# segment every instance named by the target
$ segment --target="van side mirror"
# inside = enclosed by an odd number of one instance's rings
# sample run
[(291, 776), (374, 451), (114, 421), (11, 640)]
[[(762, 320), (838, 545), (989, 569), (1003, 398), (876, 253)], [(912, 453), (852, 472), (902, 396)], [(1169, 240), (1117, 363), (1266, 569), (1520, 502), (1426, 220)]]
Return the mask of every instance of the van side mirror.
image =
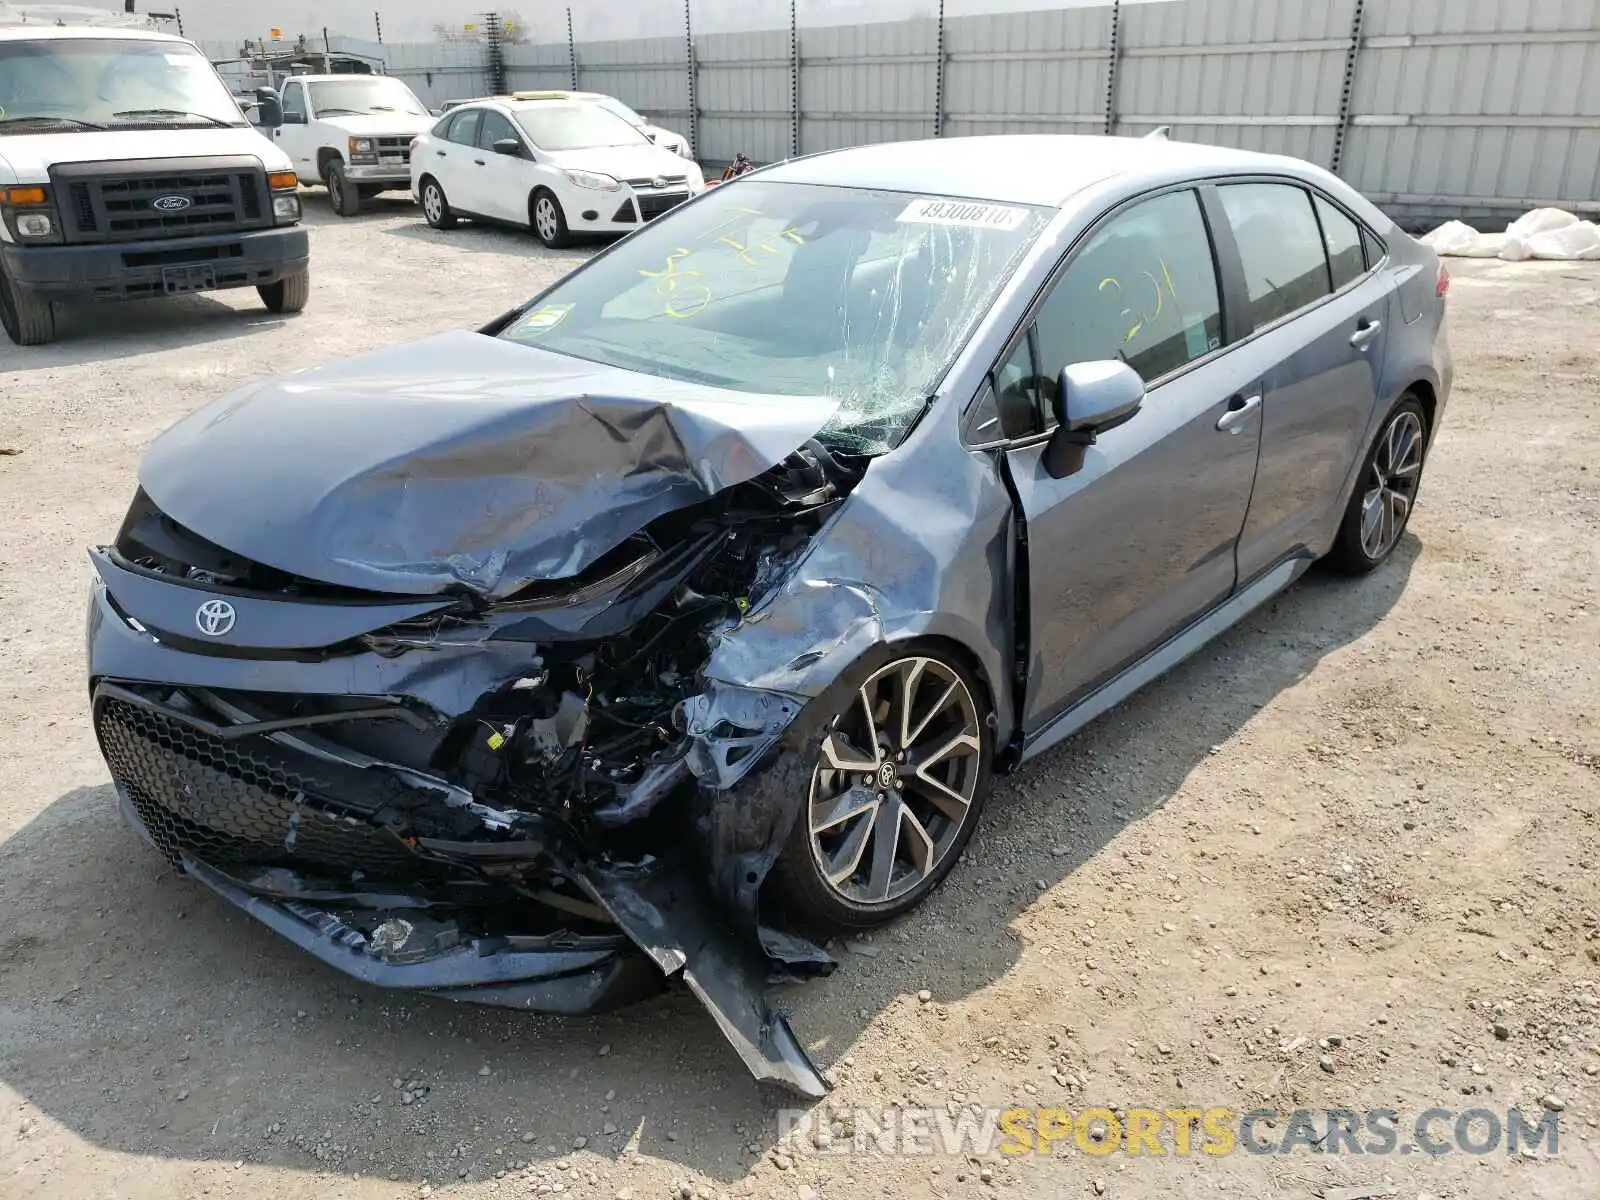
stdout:
[(1145, 396), (1145, 385), (1141, 376), (1125, 362), (1116, 359), (1071, 364), (1063, 369), (1058, 378), (1054, 404), (1057, 427), (1047, 447), (1043, 462), (1053, 478), (1066, 478), (1081, 466), (1085, 449), (1095, 443), (1098, 435), (1131, 420), (1138, 412)]
[(255, 92), (258, 108), (258, 125), (267, 128), (278, 128), (284, 123), (284, 117), (281, 100), (276, 90), (269, 87), (256, 88)]

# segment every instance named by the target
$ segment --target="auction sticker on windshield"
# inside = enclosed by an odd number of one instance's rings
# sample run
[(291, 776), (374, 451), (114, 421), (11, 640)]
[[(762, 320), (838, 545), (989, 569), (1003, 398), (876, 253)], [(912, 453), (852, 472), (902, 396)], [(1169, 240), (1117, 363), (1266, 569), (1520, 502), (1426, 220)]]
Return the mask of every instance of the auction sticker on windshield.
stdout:
[(919, 199), (908, 205), (896, 218), (898, 222), (982, 228), (1011, 232), (1019, 229), (1028, 217), (1028, 210), (1020, 207), (956, 200), (934, 199)]
[(543, 333), (554, 327), (564, 320), (573, 308), (573, 304), (553, 304), (543, 306), (529, 313), (523, 320), (522, 329), (532, 333)]

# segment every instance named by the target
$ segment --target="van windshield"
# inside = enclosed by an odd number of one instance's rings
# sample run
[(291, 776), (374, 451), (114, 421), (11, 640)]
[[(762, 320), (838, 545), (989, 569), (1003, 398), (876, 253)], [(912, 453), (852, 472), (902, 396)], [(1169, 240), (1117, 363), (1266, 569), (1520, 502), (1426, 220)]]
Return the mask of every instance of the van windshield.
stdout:
[(247, 125), (243, 114), (207, 58), (189, 43), (107, 37), (0, 41), (0, 135), (105, 128), (169, 128)]

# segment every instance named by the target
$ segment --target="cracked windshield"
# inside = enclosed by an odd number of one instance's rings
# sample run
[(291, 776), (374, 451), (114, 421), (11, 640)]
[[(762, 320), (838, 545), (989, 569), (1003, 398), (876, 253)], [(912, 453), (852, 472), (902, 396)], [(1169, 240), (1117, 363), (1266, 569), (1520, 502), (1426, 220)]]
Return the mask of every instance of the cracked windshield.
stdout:
[(669, 225), (647, 227), (550, 292), (501, 336), (573, 357), (723, 389), (789, 396), (826, 396), (842, 403), (822, 438), (843, 450), (874, 454), (894, 445), (916, 419), (955, 355), (1046, 220), (1045, 209), (838, 187), (774, 183), (751, 179), (715, 192), (680, 212)]
[(207, 59), (193, 47), (182, 43), (106, 38), (0, 42), (0, 135), (114, 128), (180, 127), (189, 125), (242, 126), (245, 118)]

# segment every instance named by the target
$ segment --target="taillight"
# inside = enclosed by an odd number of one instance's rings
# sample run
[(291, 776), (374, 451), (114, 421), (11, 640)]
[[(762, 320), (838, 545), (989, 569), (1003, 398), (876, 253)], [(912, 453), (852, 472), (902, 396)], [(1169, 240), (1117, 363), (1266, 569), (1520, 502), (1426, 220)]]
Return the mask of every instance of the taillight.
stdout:
[(1442, 261), (1439, 266), (1436, 287), (1436, 297), (1443, 298), (1450, 292), (1451, 278), (1447, 267)]

